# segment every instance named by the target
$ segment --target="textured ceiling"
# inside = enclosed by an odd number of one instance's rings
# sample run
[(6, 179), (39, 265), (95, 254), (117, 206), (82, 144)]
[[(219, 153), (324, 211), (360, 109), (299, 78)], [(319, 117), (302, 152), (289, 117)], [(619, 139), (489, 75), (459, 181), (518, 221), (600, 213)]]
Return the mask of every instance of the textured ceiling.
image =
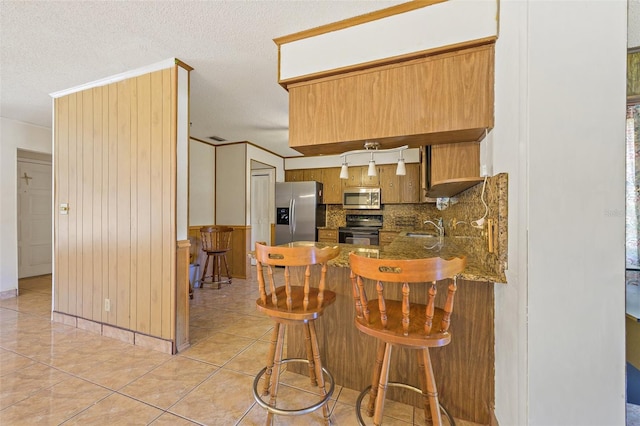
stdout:
[(0, 116), (51, 128), (52, 107), (49, 94), (175, 57), (195, 68), (191, 75), (191, 135), (202, 140), (215, 134), (230, 141), (250, 141), (283, 156), (300, 155), (288, 147), (288, 93), (277, 84), (277, 48), (274, 38), (392, 6), (405, 1), (137, 1), (2, 1), (0, 7)]
[[(274, 38), (381, 9), (404, 2), (368, 0), (350, 1), (277, 0), (256, 1), (13, 1), (0, 0), (0, 116), (51, 128), (51, 93), (176, 57), (195, 68), (191, 75), (191, 135), (204, 140), (214, 135), (233, 141), (250, 141), (283, 156), (300, 155), (288, 147), (288, 93), (277, 84), (277, 47)], [(640, 0), (630, 0), (629, 47), (640, 45)]]

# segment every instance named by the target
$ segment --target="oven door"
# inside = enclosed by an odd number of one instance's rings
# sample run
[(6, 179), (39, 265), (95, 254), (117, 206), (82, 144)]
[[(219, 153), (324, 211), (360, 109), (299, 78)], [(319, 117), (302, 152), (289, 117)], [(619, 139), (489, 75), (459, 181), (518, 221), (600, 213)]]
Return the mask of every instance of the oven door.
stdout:
[(352, 236), (350, 237), (346, 237), (346, 241), (344, 241), (348, 244), (367, 245), (372, 245), (371, 240), (370, 238), (361, 236), (361, 237)]
[(379, 245), (379, 237), (377, 232), (368, 231), (346, 230), (341, 229), (339, 232), (339, 242), (341, 243), (363, 245)]

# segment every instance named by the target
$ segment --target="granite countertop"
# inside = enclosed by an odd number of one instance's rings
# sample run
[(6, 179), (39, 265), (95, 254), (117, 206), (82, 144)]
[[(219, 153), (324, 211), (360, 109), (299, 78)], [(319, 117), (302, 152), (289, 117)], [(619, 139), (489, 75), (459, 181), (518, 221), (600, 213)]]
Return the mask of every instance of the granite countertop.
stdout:
[[(460, 278), (465, 280), (485, 282), (504, 282), (499, 275), (494, 273), (483, 266), (481, 262), (465, 250), (465, 237), (409, 237), (406, 231), (402, 231), (391, 243), (383, 247), (370, 245), (336, 244), (342, 248), (340, 254), (334, 259), (329, 262), (329, 266), (342, 267), (349, 267), (349, 253), (353, 251), (360, 255), (371, 257), (395, 259), (411, 259), (437, 257), (448, 259), (465, 255), (467, 259), (467, 265)], [(291, 246), (312, 245), (319, 247), (334, 245), (330, 243), (308, 242), (294, 242), (287, 244)]]

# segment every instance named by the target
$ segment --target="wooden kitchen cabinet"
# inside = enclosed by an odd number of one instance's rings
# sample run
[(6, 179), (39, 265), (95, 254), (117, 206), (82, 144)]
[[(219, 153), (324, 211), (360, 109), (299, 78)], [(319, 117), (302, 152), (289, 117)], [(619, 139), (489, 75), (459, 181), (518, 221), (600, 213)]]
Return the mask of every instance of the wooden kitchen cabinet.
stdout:
[(406, 164), (406, 176), (396, 176), (397, 165), (393, 164), (383, 165), (379, 166), (380, 174), (381, 200), (383, 204), (416, 203), (420, 203), (420, 165), (417, 163)]
[(285, 181), (289, 182), (302, 181), (316, 181), (323, 184), (323, 204), (342, 204), (342, 182), (339, 176), (340, 172), (340, 167), (334, 167), (332, 168), (297, 169), (294, 169), (285, 171)]
[(334, 168), (328, 168), (322, 169), (322, 178), (324, 195), (323, 200), (324, 204), (342, 204), (342, 183), (340, 177), (340, 170), (339, 166)]
[(334, 228), (326, 228), (324, 229), (318, 229), (318, 242), (333, 243), (338, 243), (338, 230)]
[(288, 182), (295, 182), (304, 181), (304, 170), (302, 169), (296, 169), (292, 170), (285, 170), (285, 181)]
[(443, 144), (425, 147), (424, 155), (426, 183), (426, 196), (430, 198), (451, 197), (477, 184), (484, 179), (480, 176), (480, 148), (479, 143), (471, 142), (469, 143)]
[(420, 188), (420, 163), (413, 163), (409, 164), (406, 164), (406, 176), (400, 176), (401, 200), (402, 203), (419, 203), (421, 199)]
[(381, 196), (381, 204), (395, 204), (401, 202), (402, 190), (400, 184), (400, 176), (395, 175), (397, 166), (389, 164), (390, 165), (381, 165), (379, 174), (380, 178)]
[(385, 65), (287, 85), (289, 92), (290, 116), (289, 146), (307, 155), (334, 154), (362, 148), (365, 140), (377, 140), (385, 149), (389, 145), (399, 145), (398, 138), (411, 147), (446, 143), (476, 141), (481, 140), (487, 129), (492, 129), (494, 122), (494, 44), (486, 45)]
[(354, 166), (349, 168), (349, 178), (341, 181), (343, 182), (343, 187), (380, 187), (380, 166), (377, 166), (377, 176), (368, 176), (368, 166)]
[(304, 169), (303, 172), (303, 177), (304, 181), (314, 181), (323, 183), (323, 176), (322, 169), (316, 169)]

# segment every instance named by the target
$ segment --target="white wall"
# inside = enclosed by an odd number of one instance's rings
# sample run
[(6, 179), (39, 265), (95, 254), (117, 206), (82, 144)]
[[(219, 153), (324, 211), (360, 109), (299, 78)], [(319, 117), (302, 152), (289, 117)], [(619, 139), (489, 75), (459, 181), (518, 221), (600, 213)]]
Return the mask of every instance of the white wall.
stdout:
[(624, 126), (626, 43), (626, 1), (596, 1), (524, 2), (515, 0), (500, 2), (500, 37), (496, 46), (496, 125), (491, 138), (494, 172), (509, 172), (509, 265), (507, 286), (496, 286), (496, 413), (500, 424), (563, 425), (625, 424), (624, 271)]
[(333, 31), (315, 36), (282, 44), (280, 48), (280, 79), (286, 79), (373, 61), (483, 38), (495, 36), (497, 32), (497, 17), (498, 0), (450, 0), (427, 7), (418, 9), (408, 13), (403, 13)]
[(51, 129), (31, 125), (0, 117), (0, 198), (2, 205), (0, 213), (0, 296), (5, 292), (12, 292), (16, 290), (18, 285), (17, 232), (17, 150), (22, 149), (52, 154), (52, 133)]
[(245, 225), (246, 215), (247, 173), (246, 144), (230, 144), (216, 147), (216, 165), (215, 170), (216, 178), (216, 208), (215, 223), (219, 225)]
[(215, 146), (194, 140), (190, 140), (189, 163), (189, 226), (211, 225), (215, 223)]

